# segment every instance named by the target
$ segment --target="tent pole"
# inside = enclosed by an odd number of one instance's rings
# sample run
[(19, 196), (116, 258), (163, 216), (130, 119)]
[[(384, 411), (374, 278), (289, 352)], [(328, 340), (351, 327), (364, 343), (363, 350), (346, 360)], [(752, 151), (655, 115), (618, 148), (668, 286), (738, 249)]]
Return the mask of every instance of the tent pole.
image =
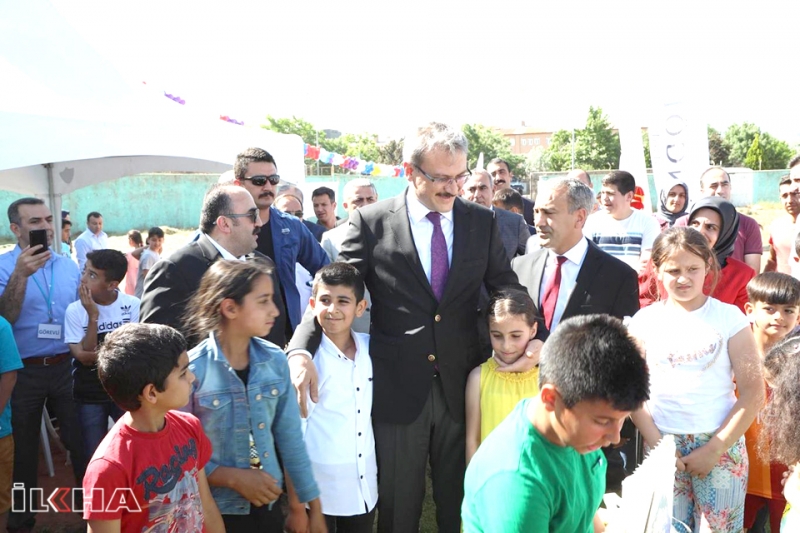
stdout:
[(61, 241), (61, 228), (62, 224), (61, 211), (61, 196), (55, 193), (53, 174), (53, 163), (43, 164), (47, 170), (48, 186), (48, 193), (49, 205), (53, 219), (53, 227), (54, 233), (53, 237), (52, 250), (55, 254), (61, 255), (62, 250)]

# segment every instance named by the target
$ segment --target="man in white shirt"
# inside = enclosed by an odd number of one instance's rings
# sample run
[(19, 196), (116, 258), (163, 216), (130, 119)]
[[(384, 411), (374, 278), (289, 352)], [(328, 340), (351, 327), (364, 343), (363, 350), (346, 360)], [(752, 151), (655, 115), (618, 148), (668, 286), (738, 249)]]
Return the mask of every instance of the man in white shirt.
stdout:
[(649, 259), (654, 240), (660, 233), (660, 227), (657, 221), (647, 213), (632, 208), (631, 204), (636, 186), (634, 177), (628, 172), (619, 170), (610, 172), (603, 178), (600, 196), (600, 210), (588, 217), (583, 233), (604, 251), (624, 261), (641, 274)]
[(79, 268), (82, 273), (85, 266), (87, 253), (96, 250), (104, 249), (108, 248), (108, 236), (103, 230), (103, 218), (101, 214), (93, 211), (87, 215), (87, 229), (76, 239), (74, 243)]

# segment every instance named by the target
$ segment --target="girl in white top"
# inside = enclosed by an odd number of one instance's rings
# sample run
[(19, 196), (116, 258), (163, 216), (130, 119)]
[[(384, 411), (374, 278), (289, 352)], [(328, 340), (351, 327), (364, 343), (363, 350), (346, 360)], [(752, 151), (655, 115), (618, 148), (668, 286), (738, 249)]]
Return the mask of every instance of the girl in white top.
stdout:
[(748, 460), (743, 436), (763, 401), (763, 379), (754, 339), (747, 320), (739, 309), (703, 294), (703, 282), (710, 270), (716, 280), (719, 269), (715, 256), (702, 235), (692, 228), (672, 227), (656, 238), (651, 256), (659, 283), (663, 284), (667, 298), (639, 311), (630, 321), (629, 330), (640, 341), (650, 370), (650, 401), (632, 417), (649, 447), (655, 446), (664, 434), (674, 435), (678, 452), (672, 516), (695, 531), (738, 532), (742, 530), (748, 468)]

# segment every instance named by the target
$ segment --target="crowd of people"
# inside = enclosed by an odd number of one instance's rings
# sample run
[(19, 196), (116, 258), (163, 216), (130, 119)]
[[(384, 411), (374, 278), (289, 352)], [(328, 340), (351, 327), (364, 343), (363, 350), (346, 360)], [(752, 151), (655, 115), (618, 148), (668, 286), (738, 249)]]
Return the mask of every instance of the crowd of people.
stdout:
[[(56, 254), (51, 210), (38, 198), (22, 198), (8, 206), (8, 219), (18, 244), (0, 260), (0, 531), (32, 531), (35, 519), (11, 487), (36, 488), (42, 408), (57, 419), (60, 437), (69, 454), (89, 531), (373, 532), (419, 532), (427, 476), (432, 486), (436, 523), (440, 532), (613, 531), (600, 510), (603, 493), (615, 491), (641, 460), (637, 432), (648, 450), (667, 437), (677, 446), (673, 515), (676, 530), (728, 532), (790, 529), (794, 511), (783, 513), (800, 489), (800, 433), (793, 421), (800, 401), (799, 270), (800, 159), (794, 159), (777, 192), (786, 212), (769, 230), (769, 258), (763, 262), (760, 226), (730, 203), (731, 181), (724, 169), (712, 166), (698, 178), (701, 197), (690, 200), (687, 182), (664, 183), (655, 215), (636, 208), (636, 182), (628, 171), (610, 171), (600, 181), (598, 194), (589, 173), (580, 170), (539, 184), (535, 203), (510, 187), (513, 177), (507, 161), (494, 158), (485, 169), (467, 167), (467, 140), (458, 129), (432, 122), (405, 140), (403, 164), (409, 185), (401, 195), (380, 201), (375, 185), (364, 177), (347, 181), (340, 199), (347, 217), (338, 219), (335, 190), (322, 186), (311, 193), (317, 224), (304, 219), (302, 190), (280, 179), (277, 161), (262, 148), (248, 148), (205, 194), (195, 235), (174, 253), (163, 256), (164, 230), (129, 231), (129, 253), (109, 249), (101, 213), (91, 212), (78, 239), (66, 228)], [(32, 243), (43, 230), (49, 246)], [(113, 500), (122, 488), (132, 497)]]

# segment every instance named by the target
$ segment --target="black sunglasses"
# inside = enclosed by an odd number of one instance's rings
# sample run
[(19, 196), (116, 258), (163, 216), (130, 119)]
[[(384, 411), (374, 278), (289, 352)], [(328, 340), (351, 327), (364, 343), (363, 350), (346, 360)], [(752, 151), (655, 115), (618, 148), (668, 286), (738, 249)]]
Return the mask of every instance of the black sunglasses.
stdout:
[(269, 176), (262, 175), (258, 175), (250, 177), (240, 178), (243, 180), (247, 180), (251, 181), (253, 185), (257, 186), (261, 186), (265, 185), (268, 180), (271, 185), (278, 185), (281, 179), (278, 174), (274, 174)]
[(258, 208), (254, 208), (245, 213), (240, 214), (232, 213), (223, 213), (219, 215), (221, 216), (233, 219), (240, 218), (250, 218), (255, 225), (258, 219), (259, 213)]

